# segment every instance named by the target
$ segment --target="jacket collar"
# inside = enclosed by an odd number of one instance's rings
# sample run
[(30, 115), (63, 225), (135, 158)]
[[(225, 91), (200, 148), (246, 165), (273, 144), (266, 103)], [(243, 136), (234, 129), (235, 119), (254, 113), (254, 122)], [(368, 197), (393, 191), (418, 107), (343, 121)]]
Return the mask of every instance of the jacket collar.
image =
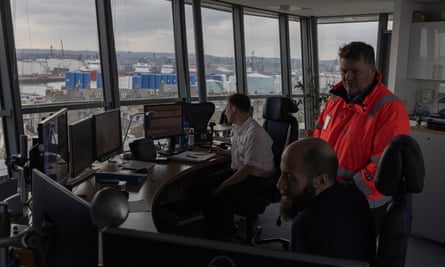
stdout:
[(357, 96), (353, 97), (347, 94), (346, 90), (343, 85), (343, 82), (341, 81), (335, 85), (334, 86), (330, 91), (331, 94), (338, 96), (344, 99), (345, 102), (355, 104), (362, 105), (364, 100), (372, 91), (378, 85), (382, 82), (382, 77), (381, 73), (377, 70), (376, 71), (376, 76), (373, 84), (368, 88), (363, 91)]

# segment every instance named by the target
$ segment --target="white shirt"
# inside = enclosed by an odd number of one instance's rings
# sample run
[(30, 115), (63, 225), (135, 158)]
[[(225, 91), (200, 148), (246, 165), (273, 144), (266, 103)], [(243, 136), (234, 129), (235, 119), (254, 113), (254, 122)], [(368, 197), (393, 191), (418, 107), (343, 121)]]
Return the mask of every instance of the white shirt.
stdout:
[(275, 170), (272, 148), (273, 141), (267, 132), (254, 120), (249, 116), (243, 123), (244, 124), (235, 127), (233, 134), (231, 156), (232, 156), (231, 169), (239, 169), (246, 164), (254, 166), (254, 168), (251, 174), (256, 176), (265, 177), (270, 176)]

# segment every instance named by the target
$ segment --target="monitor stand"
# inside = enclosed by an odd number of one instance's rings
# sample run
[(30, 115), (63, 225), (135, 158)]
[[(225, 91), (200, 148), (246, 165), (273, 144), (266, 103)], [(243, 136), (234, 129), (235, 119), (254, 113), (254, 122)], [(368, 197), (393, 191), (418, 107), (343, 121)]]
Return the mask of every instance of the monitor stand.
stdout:
[(176, 137), (169, 137), (168, 146), (169, 147), (165, 150), (158, 151), (158, 154), (164, 156), (168, 156), (177, 154), (183, 152), (187, 150), (187, 148), (177, 148), (176, 145)]

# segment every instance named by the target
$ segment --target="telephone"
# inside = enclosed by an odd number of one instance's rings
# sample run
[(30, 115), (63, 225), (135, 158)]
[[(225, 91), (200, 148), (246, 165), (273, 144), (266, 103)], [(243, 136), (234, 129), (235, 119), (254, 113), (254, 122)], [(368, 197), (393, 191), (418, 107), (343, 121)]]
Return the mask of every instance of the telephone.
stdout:
[(132, 154), (132, 158), (135, 160), (140, 160), (145, 161), (154, 160), (156, 157), (157, 152), (156, 151), (153, 140), (150, 138), (142, 138), (136, 140), (129, 144), (130, 149)]

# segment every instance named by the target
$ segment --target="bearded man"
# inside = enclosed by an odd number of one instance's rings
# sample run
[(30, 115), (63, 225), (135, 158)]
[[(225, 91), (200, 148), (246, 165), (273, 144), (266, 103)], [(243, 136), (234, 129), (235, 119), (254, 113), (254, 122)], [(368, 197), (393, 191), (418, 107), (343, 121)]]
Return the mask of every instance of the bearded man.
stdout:
[(280, 167), (281, 173), (277, 186), (281, 194), (280, 212), (284, 219), (293, 219), (291, 245), (291, 251), (341, 258), (367, 261), (372, 263), (375, 253), (375, 245), (374, 230), (368, 203), (363, 194), (354, 185), (337, 181), (338, 160), (334, 149), (325, 141), (318, 138), (308, 138), (291, 143), (283, 153)]

